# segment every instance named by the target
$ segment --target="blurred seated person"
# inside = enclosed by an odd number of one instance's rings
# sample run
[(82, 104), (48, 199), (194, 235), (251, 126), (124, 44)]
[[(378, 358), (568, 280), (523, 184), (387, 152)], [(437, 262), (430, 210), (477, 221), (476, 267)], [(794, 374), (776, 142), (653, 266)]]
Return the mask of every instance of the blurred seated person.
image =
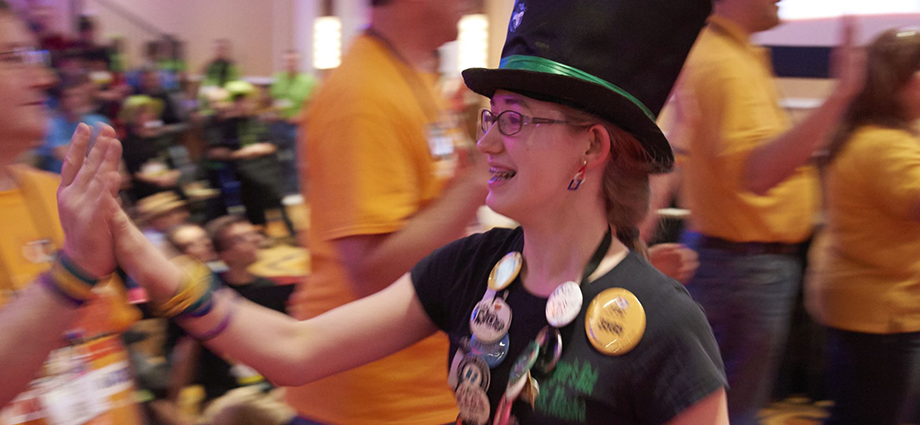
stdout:
[[(230, 419), (226, 408), (233, 412), (245, 405), (245, 410), (259, 412), (266, 424), (285, 424), (293, 418), (293, 412), (285, 406), (279, 394), (271, 391), (273, 387), (252, 369), (224, 358), (202, 346), (190, 337), (171, 320), (167, 332), (166, 351), (169, 355), (171, 369), (169, 397), (172, 403), (181, 389), (192, 384), (202, 385), (205, 392), (199, 424), (217, 423), (216, 418)], [(217, 274), (212, 284), (215, 290), (232, 291), (249, 300), (282, 313), (286, 311), (287, 300), (295, 285), (278, 286), (266, 278), (254, 275), (248, 270), (258, 260), (258, 248), (261, 236), (247, 219), (237, 216), (224, 216), (211, 221), (206, 227), (215, 251), (227, 268), (225, 272)], [(208, 258), (206, 244), (200, 243), (200, 226), (183, 226), (184, 234), (199, 243), (176, 244), (174, 248), (186, 256), (200, 260)], [(171, 231), (173, 242), (180, 235)]]
[(165, 89), (162, 84), (161, 71), (151, 67), (141, 70), (140, 77), (140, 84), (136, 91), (136, 94), (144, 95), (162, 101), (164, 106), (163, 112), (161, 117), (168, 130), (174, 134), (183, 131), (188, 127), (184, 124), (184, 113), (179, 102), (174, 95)]
[(68, 77), (64, 79), (60, 90), (59, 111), (53, 114), (49, 125), (49, 129), (44, 142), (37, 152), (42, 162), (40, 167), (45, 170), (57, 173), (61, 172), (62, 163), (70, 144), (71, 138), (80, 123), (85, 123), (94, 129), (91, 140), (94, 140), (99, 131), (98, 124), (110, 124), (106, 118), (92, 112), (94, 108), (90, 95), (90, 82), (85, 75)]
[(146, 197), (136, 203), (136, 219), (146, 238), (170, 257), (176, 254), (172, 247), (168, 243), (166, 235), (169, 230), (176, 226), (187, 223), (190, 215), (187, 206), (187, 202), (179, 197), (175, 192), (165, 191)]
[(245, 208), (247, 217), (251, 223), (262, 226), (267, 223), (265, 211), (274, 208), (280, 209), (289, 230), (293, 234), (292, 227), (281, 204), (281, 176), (280, 165), (277, 159), (277, 147), (271, 141), (271, 136), (267, 124), (259, 119), (259, 91), (248, 82), (237, 81), (227, 84), (227, 90), (231, 101), (229, 105), (219, 110), (214, 124), (209, 147), (206, 153), (212, 186), (223, 190), (225, 207), (232, 207), (234, 202), (227, 197), (228, 179), (235, 179), (239, 184), (239, 200)]
[(172, 143), (172, 138), (164, 129), (163, 122), (160, 118), (163, 108), (163, 101), (145, 96), (135, 95), (126, 100), (121, 116), (126, 126), (126, 134), (123, 140), (123, 158), (126, 170), (130, 176), (132, 185), (130, 192), (132, 200), (136, 201), (157, 193), (167, 191), (179, 191), (179, 184), (182, 172), (172, 163), (169, 153), (169, 148)]
[(221, 38), (214, 41), (214, 57), (208, 64), (203, 71), (204, 78), (201, 83), (202, 86), (211, 86), (224, 87), (229, 83), (239, 80), (241, 76), (238, 68), (231, 55), (232, 48), (230, 40), (226, 38)]
[(176, 226), (170, 229), (166, 236), (168, 241), (178, 252), (191, 258), (208, 266), (213, 272), (218, 273), (224, 272), (227, 268), (219, 259), (214, 247), (210, 236), (205, 229), (196, 224), (189, 223)]

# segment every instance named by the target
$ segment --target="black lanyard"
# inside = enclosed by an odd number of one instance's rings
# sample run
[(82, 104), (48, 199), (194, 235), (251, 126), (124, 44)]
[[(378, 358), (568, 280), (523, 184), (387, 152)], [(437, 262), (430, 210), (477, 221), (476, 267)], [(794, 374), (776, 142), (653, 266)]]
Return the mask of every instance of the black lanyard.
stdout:
[(609, 224), (604, 237), (586, 266), (581, 281), (581, 285), (585, 285), (589, 276), (595, 272), (599, 266), (610, 246), (612, 242), (612, 232)]

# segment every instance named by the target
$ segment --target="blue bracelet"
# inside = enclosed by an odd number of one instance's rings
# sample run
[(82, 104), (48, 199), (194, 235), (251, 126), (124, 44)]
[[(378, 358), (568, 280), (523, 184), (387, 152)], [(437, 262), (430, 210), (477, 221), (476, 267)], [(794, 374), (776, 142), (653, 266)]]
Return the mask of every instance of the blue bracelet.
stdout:
[(85, 271), (78, 266), (61, 250), (58, 255), (58, 260), (67, 271), (75, 277), (91, 286), (91, 287), (98, 283), (99, 279), (91, 277), (89, 273)]

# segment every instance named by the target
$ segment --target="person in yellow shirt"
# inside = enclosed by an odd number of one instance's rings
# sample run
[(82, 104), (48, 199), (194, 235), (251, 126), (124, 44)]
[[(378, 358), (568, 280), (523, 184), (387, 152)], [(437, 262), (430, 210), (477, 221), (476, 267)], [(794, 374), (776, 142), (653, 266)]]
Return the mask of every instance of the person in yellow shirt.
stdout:
[(823, 170), (827, 221), (815, 276), (806, 283), (806, 306), (813, 317), (828, 328), (828, 367), (832, 382), (830, 386), (835, 403), (825, 425), (894, 425), (907, 422), (908, 399), (920, 388), (920, 379), (916, 372), (920, 359), (920, 136), (915, 125), (920, 118), (920, 31), (892, 29), (878, 36), (869, 47), (866, 86), (849, 106), (844, 121), (829, 147)]
[[(825, 145), (849, 101), (861, 87), (864, 69), (864, 53), (852, 46), (852, 25), (848, 23), (844, 45), (835, 52), (834, 71), (839, 80), (836, 88), (823, 105), (794, 127), (781, 107), (767, 51), (751, 42), (751, 35), (779, 25), (778, 2), (771, 0), (716, 0), (709, 22), (697, 41), (683, 69), (674, 96), (682, 105), (667, 132), (685, 143), (686, 158), (681, 163), (681, 202), (692, 212), (681, 241), (699, 253), (700, 268), (687, 286), (694, 299), (703, 305), (718, 341), (729, 381), (728, 402), (732, 425), (755, 424), (755, 415), (768, 398), (784, 344), (801, 276), (800, 245), (810, 237), (819, 199), (815, 170), (809, 163), (814, 153)], [(652, 202), (653, 208), (663, 207), (672, 194), (658, 190)], [(653, 181), (653, 187), (677, 187), (665, 177)]]
[(0, 424), (45, 424), (71, 420), (86, 424), (141, 424), (127, 355), (117, 335), (140, 315), (124, 302), (123, 289), (111, 279), (99, 279), (114, 272), (115, 260), (101, 195), (108, 188), (91, 182), (95, 173), (117, 173), (115, 166), (100, 167), (103, 158), (118, 158), (121, 150), (110, 127), (103, 129), (89, 157), (83, 161), (92, 130), (84, 123), (77, 128), (62, 176), (51, 175), (14, 162), (40, 141), (46, 128), (45, 89), (54, 81), (44, 65), (44, 55), (33, 48), (35, 41), (5, 1), (0, 1), (0, 142), (0, 260), (0, 361), (3, 370), (0, 391)]
[[(301, 151), (306, 153), (307, 173), (300, 178), (311, 211), (309, 237), (312, 273), (293, 296), (292, 314), (303, 321), (387, 287), (433, 250), (462, 235), (486, 196), (487, 167), (477, 158), (473, 166), (462, 164), (448, 184), (454, 155), (450, 136), (455, 130), (442, 120), (442, 102), (434, 87), (436, 76), (424, 70), (437, 47), (457, 37), (457, 23), (470, 6), (469, 2), (374, 0), (371, 5), (371, 24), (366, 33), (356, 38), (339, 67), (328, 76), (307, 113), (306, 130), (299, 142)], [(382, 360), (288, 391), (288, 402), (300, 413), (300, 423), (385, 424), (427, 424), (453, 422), (457, 416), (455, 399), (446, 382), (448, 338), (437, 334)]]

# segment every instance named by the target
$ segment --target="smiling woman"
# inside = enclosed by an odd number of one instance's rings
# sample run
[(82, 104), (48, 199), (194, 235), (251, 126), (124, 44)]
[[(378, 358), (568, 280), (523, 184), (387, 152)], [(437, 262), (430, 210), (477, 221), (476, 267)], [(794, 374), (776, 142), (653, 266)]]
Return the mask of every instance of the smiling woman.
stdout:
[(674, 156), (655, 120), (711, 7), (711, 0), (580, 0), (563, 4), (550, 0), (518, 0), (499, 69), (469, 69), (462, 73), (467, 87), (491, 99), (491, 110), (482, 113), (484, 134), (476, 146), (491, 167), (487, 205), (522, 224), (518, 229), (497, 229), (451, 242), (418, 263), (407, 277), (370, 296), (300, 322), (202, 289), (164, 259), (118, 209), (110, 221), (119, 263), (160, 304), (191, 307), (180, 313), (179, 323), (192, 334), (206, 335), (206, 345), (255, 368), (276, 383), (288, 386), (310, 382), (381, 359), (441, 330), (450, 340), (447, 383), (453, 388), (459, 412), (458, 424), (608, 424), (613, 417), (619, 424), (727, 424), (724, 370), (712, 332), (702, 311), (680, 284), (657, 271), (642, 255), (635, 228), (648, 209), (648, 175), (670, 170)]

